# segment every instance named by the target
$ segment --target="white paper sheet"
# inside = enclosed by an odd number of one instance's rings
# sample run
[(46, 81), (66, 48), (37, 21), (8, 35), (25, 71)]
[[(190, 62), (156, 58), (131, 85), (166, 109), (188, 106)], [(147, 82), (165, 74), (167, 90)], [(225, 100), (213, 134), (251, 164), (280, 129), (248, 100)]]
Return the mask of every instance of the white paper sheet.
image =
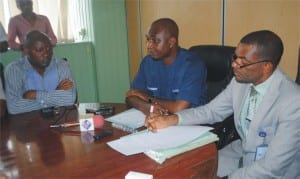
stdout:
[(162, 149), (167, 149), (172, 147), (176, 147), (187, 143), (197, 138), (206, 132), (212, 129), (211, 127), (197, 126), (174, 126), (162, 129), (155, 133), (151, 132), (146, 132), (144, 131), (115, 140), (107, 143), (111, 147), (121, 153), (127, 156), (151, 150)]

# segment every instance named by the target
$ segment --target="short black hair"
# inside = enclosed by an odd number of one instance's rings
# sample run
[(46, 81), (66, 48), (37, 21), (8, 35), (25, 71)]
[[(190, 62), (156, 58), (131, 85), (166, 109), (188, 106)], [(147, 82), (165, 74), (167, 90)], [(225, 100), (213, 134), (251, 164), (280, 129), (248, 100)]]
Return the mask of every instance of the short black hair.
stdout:
[(35, 42), (40, 41), (45, 43), (49, 45), (49, 46), (53, 46), (51, 44), (51, 42), (48, 36), (44, 33), (37, 30), (33, 30), (29, 32), (28, 32), (25, 37), (24, 46), (24, 47), (29, 48), (31, 48), (34, 44)]
[(152, 23), (151, 27), (152, 25), (156, 25), (164, 27), (168, 32), (171, 36), (176, 38), (177, 41), (178, 39), (179, 34), (179, 30), (178, 26), (175, 21), (169, 18), (161, 18), (156, 20)]
[(31, 0), (17, 0), (15, 1), (18, 8), (19, 7), (21, 6), (21, 4), (28, 3), (33, 3), (33, 1)]
[(251, 44), (256, 45), (257, 49), (257, 55), (263, 58), (265, 58), (271, 61), (275, 67), (278, 65), (281, 59), (284, 50), (283, 43), (279, 36), (273, 32), (268, 30), (262, 30), (258, 31), (255, 31), (250, 33), (243, 37), (240, 41), (240, 43), (247, 44)]

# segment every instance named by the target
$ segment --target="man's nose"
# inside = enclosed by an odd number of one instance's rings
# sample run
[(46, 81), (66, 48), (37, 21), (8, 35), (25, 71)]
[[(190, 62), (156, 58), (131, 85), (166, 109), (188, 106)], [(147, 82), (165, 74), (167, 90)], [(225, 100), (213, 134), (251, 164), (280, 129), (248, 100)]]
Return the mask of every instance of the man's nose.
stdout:
[(152, 49), (153, 45), (153, 40), (148, 40), (147, 43), (147, 47), (148, 49)]

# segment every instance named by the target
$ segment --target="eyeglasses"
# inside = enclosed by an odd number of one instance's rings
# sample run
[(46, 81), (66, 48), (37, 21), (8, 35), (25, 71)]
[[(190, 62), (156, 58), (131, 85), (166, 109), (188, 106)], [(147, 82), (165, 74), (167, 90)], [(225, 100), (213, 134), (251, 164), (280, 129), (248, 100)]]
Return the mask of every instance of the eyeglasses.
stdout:
[[(251, 63), (243, 65), (239, 65), (239, 68), (243, 68), (253, 65), (260, 63), (267, 62), (273, 62), (270, 60), (265, 59), (261, 59), (256, 62)], [(232, 56), (232, 60), (233, 62), (239, 57), (235, 54), (233, 54)]]

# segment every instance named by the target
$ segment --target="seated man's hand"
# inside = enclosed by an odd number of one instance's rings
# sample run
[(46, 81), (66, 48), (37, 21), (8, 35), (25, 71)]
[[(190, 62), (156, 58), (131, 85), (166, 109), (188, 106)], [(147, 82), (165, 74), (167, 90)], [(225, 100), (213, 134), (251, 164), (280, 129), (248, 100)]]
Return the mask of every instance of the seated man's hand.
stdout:
[(155, 106), (154, 107), (153, 113), (155, 114), (162, 115), (168, 114), (168, 110), (164, 108), (162, 107), (164, 106), (159, 105), (161, 104), (155, 103), (151, 105)]
[(36, 90), (28, 90), (30, 91), (26, 91), (23, 95), (23, 98), (26, 99), (36, 99)]
[(63, 80), (62, 80), (59, 85), (58, 85), (56, 89), (59, 90), (67, 90), (73, 87), (73, 82), (67, 79)]
[(145, 127), (146, 127), (153, 132), (155, 132), (159, 129), (165, 128), (170, 126), (177, 125), (178, 123), (178, 116), (174, 114), (175, 115), (155, 115), (155, 114), (152, 116), (147, 116), (145, 122)]
[(139, 90), (133, 89), (129, 89), (131, 90), (128, 90), (126, 94), (126, 98), (132, 96), (136, 96), (143, 100), (143, 101), (148, 102), (148, 101), (150, 97), (149, 95), (144, 92), (143, 92)]

